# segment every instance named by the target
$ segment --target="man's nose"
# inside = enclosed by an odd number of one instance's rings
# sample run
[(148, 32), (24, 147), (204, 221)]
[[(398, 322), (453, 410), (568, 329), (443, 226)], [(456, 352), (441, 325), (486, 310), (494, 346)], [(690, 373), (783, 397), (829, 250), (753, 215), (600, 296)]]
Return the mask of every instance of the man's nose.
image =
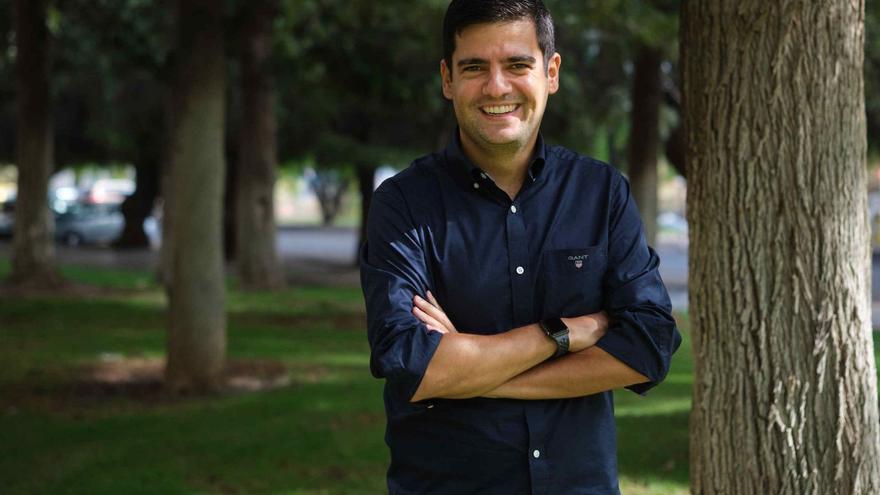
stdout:
[(504, 96), (510, 92), (511, 88), (509, 81), (504, 71), (500, 68), (490, 68), (487, 81), (483, 89), (484, 95), (495, 98)]

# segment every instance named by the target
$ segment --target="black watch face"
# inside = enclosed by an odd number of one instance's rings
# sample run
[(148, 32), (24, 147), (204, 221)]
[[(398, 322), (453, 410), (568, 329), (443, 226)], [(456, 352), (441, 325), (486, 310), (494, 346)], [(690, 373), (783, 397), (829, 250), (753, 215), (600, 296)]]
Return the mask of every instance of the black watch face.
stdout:
[(555, 334), (559, 332), (567, 330), (567, 326), (564, 324), (560, 318), (552, 318), (543, 321), (543, 325), (547, 331), (551, 334)]

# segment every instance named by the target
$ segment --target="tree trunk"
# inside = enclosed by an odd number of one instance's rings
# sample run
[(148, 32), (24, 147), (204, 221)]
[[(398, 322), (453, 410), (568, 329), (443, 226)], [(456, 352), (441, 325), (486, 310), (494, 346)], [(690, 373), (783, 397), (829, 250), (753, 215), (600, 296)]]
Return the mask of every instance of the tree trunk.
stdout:
[(225, 92), (225, 61), (220, 0), (178, 0), (178, 69), (174, 87), (176, 105), (170, 189), (173, 212), (172, 280), (168, 286), (169, 318), (168, 360), (166, 370), (166, 383), (171, 390), (199, 392), (215, 390), (221, 386), (225, 360), (226, 338), (224, 269), (222, 257), (222, 199), (225, 170), (223, 153)]
[(321, 212), (323, 226), (328, 227), (332, 225), (342, 208), (344, 197), (349, 185), (349, 179), (335, 170), (328, 170), (318, 167), (313, 178), (309, 181), (309, 186), (316, 196), (318, 200)]
[(695, 367), (694, 399), (691, 417), (691, 482), (693, 494), (880, 494), (877, 393), (869, 301), (870, 260), (866, 192), (866, 138), (863, 81), (864, 4), (861, 0), (825, 2), (686, 1), (681, 21), (690, 234), (690, 301)]
[(657, 159), (660, 141), (659, 130), (659, 114), (662, 97), (661, 65), (663, 58), (659, 49), (649, 47), (643, 45), (639, 49), (636, 59), (632, 91), (632, 107), (630, 113), (630, 134), (628, 142), (628, 171), (633, 195), (641, 215), (648, 244), (653, 246), (656, 238), (658, 206), (658, 182)]
[(277, 127), (274, 109), (277, 99), (270, 64), (273, 22), (277, 14), (277, 6), (275, 0), (264, 0), (248, 5), (241, 40), (242, 118), (240, 134), (236, 188), (237, 269), (239, 285), (244, 289), (274, 289), (284, 285), (284, 279), (276, 251), (276, 229), (274, 213), (274, 192), (277, 164)]
[(116, 248), (140, 248), (149, 246), (149, 239), (146, 234), (143, 227), (144, 220), (151, 214), (154, 202), (158, 192), (159, 173), (156, 158), (146, 158), (154, 153), (142, 154), (136, 166), (136, 189), (134, 193), (127, 197), (120, 207), (125, 218), (125, 223), (123, 231), (113, 244)]
[(356, 164), (356, 170), (361, 200), (361, 218), (357, 248), (357, 252), (355, 255), (355, 265), (359, 265), (359, 259), (358, 254), (366, 239), (366, 230), (370, 204), (374, 190), (374, 185), (376, 166), (363, 163)]
[[(175, 93), (174, 80), (178, 66), (176, 53), (172, 52), (165, 69), (167, 76), (163, 78), (164, 83), (164, 105), (163, 122), (165, 130), (162, 146), (162, 156), (159, 174), (159, 191), (161, 198), (160, 241), (157, 271), (157, 280), (169, 291), (173, 277), (173, 247), (175, 243), (173, 223), (175, 209), (173, 204), (172, 185), (172, 171), (177, 116), (176, 105), (178, 97)], [(177, 46), (176, 40), (172, 45)]]
[(17, 45), (16, 68), (17, 103), (16, 159), (18, 178), (12, 253), (12, 270), (10, 282), (15, 285), (46, 288), (61, 286), (62, 280), (56, 266), (53, 239), (54, 220), (48, 205), (48, 183), (52, 172), (53, 146), (49, 85), (50, 37), (46, 24), (46, 0), (16, 0), (14, 6), (14, 19)]

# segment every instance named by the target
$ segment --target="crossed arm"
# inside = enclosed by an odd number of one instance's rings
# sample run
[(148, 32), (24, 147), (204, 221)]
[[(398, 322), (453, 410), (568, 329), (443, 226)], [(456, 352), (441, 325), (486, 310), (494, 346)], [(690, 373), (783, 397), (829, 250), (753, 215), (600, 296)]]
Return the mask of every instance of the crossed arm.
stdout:
[(649, 381), (646, 377), (594, 345), (604, 334), (608, 326), (607, 316), (602, 312), (564, 320), (570, 331), (570, 354), (548, 361), (557, 347), (535, 323), (493, 335), (476, 335), (458, 332), (429, 291), (429, 301), (415, 295), (413, 314), (431, 330), (444, 334), (439, 345), (412, 400), (414, 402), (431, 398), (467, 398), (481, 396), (496, 398), (544, 399), (578, 397)]

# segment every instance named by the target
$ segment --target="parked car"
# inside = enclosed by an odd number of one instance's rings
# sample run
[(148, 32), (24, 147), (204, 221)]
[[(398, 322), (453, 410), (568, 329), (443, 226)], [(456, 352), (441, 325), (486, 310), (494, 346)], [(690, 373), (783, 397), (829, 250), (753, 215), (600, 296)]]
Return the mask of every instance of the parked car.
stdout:
[(120, 210), (120, 205), (112, 203), (90, 203), (78, 202), (69, 205), (63, 213), (55, 214), (55, 237), (62, 243), (69, 246), (77, 246), (83, 244), (107, 244), (119, 237), (124, 227), (124, 217)]

